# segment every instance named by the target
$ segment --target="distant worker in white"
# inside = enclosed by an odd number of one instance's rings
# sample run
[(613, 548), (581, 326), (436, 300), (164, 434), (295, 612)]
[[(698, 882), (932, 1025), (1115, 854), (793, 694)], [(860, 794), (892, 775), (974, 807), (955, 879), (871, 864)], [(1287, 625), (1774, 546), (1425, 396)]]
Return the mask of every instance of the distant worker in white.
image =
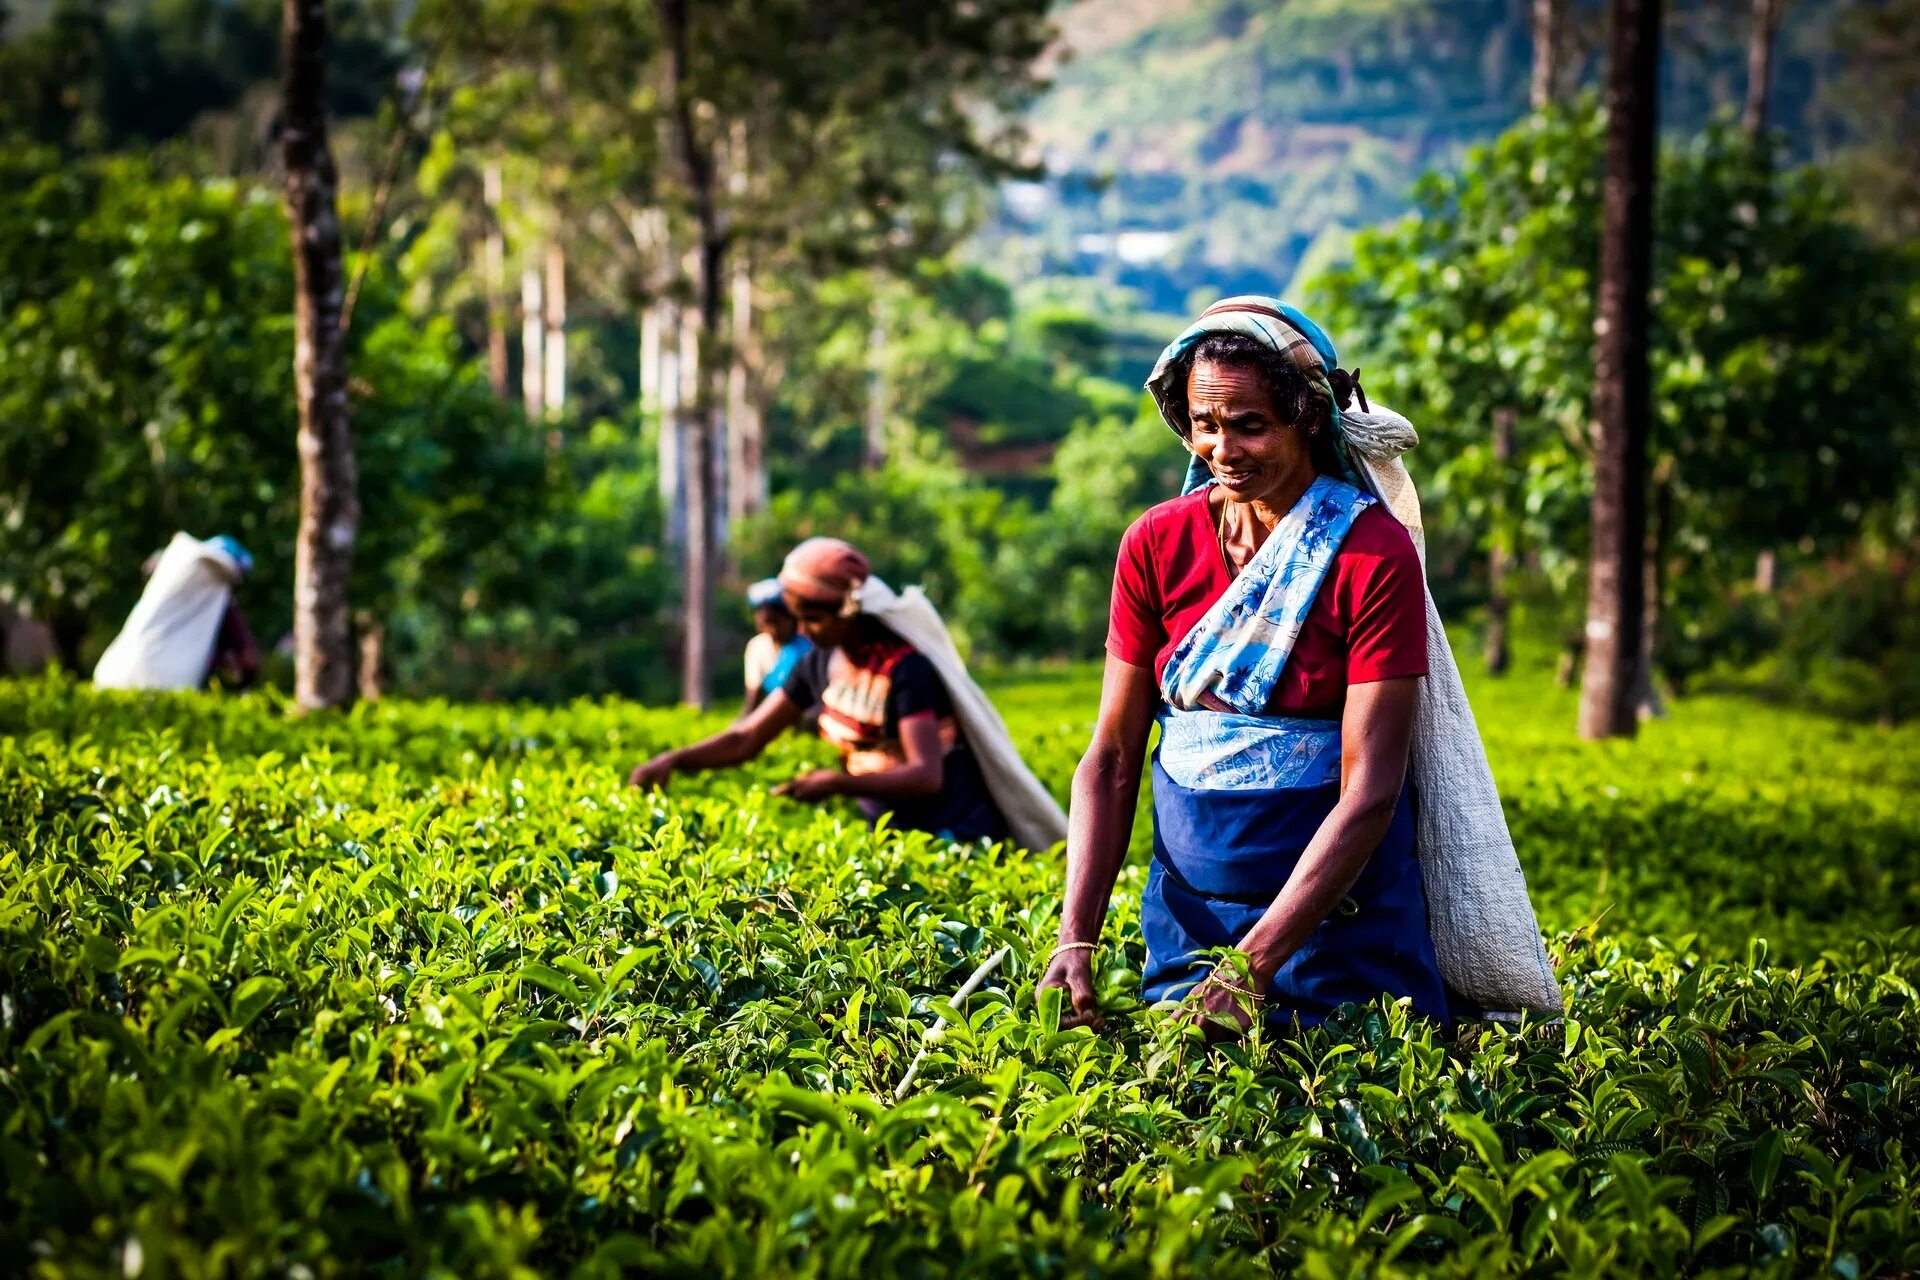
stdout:
[(103, 688), (172, 690), (199, 688), (217, 676), (225, 686), (244, 687), (259, 677), (260, 652), (232, 593), (253, 567), (252, 557), (237, 540), (224, 535), (203, 541), (178, 532), (153, 563), (145, 589), (122, 629), (95, 666), (94, 684)]

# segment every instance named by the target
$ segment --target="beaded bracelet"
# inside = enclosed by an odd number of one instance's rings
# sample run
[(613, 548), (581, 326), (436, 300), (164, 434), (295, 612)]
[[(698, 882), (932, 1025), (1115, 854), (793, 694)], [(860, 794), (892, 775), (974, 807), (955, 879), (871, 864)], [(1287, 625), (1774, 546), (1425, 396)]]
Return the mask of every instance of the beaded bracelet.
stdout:
[(1100, 949), (1101, 944), (1097, 942), (1083, 942), (1062, 943), (1053, 950), (1048, 959), (1049, 964), (1063, 954), (1070, 951), (1079, 950), (1085, 950), (1092, 951)]

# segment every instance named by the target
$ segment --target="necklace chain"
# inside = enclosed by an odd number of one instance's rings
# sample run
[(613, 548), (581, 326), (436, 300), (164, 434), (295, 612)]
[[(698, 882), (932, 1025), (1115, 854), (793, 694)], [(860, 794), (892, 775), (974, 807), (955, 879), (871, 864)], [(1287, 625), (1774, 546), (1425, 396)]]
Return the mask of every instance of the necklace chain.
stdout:
[(1237, 576), (1239, 569), (1228, 550), (1227, 535), (1227, 513), (1232, 501), (1222, 492), (1222, 503), (1216, 523), (1216, 538), (1220, 554), (1231, 579)]

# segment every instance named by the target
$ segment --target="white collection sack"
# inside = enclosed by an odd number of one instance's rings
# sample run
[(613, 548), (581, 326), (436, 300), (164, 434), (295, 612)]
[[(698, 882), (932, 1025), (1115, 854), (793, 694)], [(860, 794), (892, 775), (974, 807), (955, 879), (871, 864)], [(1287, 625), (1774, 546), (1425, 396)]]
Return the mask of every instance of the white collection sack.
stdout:
[(222, 618), (242, 569), (224, 549), (184, 533), (177, 533), (159, 559), (143, 593), (120, 632), (98, 661), (92, 678), (100, 688), (172, 690), (198, 688), (205, 679)]
[(929, 660), (945, 687), (968, 746), (979, 765), (988, 791), (1003, 815), (1016, 842), (1029, 850), (1044, 852), (1066, 839), (1066, 817), (1057, 802), (1024, 764), (998, 712), (970, 676), (938, 612), (917, 585), (896, 593), (880, 578), (871, 575), (853, 594), (860, 612), (874, 617)]
[[(1560, 1014), (1565, 1001), (1548, 959), (1481, 739), (1430, 590), (1426, 595), (1429, 671), (1418, 688), (1409, 770), (1419, 797), (1416, 836), (1438, 965), (1446, 984), (1479, 1006), (1461, 1015), (1510, 1020), (1525, 1012)], [(1344, 433), (1374, 492), (1407, 530), (1425, 566), (1424, 529), (1418, 495), (1399, 455), (1416, 445), (1418, 437), (1407, 419), (1375, 403), (1369, 411), (1342, 409)]]

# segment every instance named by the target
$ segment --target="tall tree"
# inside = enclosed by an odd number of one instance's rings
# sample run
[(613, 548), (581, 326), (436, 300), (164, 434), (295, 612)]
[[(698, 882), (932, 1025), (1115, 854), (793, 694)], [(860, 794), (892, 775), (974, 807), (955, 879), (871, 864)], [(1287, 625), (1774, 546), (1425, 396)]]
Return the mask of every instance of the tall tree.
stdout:
[(299, 418), (298, 448), (301, 473), (301, 510), (296, 544), (294, 630), (296, 702), (305, 709), (341, 706), (352, 700), (354, 685), (348, 586), (359, 519), (358, 481), (349, 415), (341, 231), (336, 208), (337, 175), (329, 145), (325, 107), (327, 34), (327, 0), (283, 0), (283, 60), (282, 151), (294, 263), (295, 387)]
[(1747, 80), (1742, 127), (1749, 138), (1759, 140), (1767, 127), (1775, 41), (1784, 0), (1752, 0), (1752, 17), (1747, 46)]
[(496, 396), (504, 400), (508, 397), (509, 375), (508, 342), (506, 330), (509, 309), (505, 293), (506, 247), (502, 222), (503, 180), (500, 162), (491, 158), (485, 165), (483, 175), (483, 198), (486, 215), (484, 238), (484, 297), (489, 381)]
[(1593, 483), (1585, 664), (1578, 727), (1582, 737), (1631, 736), (1635, 731), (1645, 588), (1643, 571), (1647, 517), (1647, 439), (1652, 406), (1649, 353), (1658, 74), (1661, 0), (1611, 0), (1606, 97), (1607, 117), (1594, 393)]
[(566, 338), (567, 322), (566, 258), (562, 244), (556, 239), (548, 243), (545, 258), (543, 380), (543, 408), (549, 415), (557, 415), (565, 409), (567, 378), (567, 357)]
[(1535, 111), (1543, 110), (1555, 100), (1557, 87), (1561, 74), (1562, 53), (1565, 43), (1565, 34), (1561, 29), (1561, 0), (1532, 0), (1532, 62), (1530, 88), (1530, 108)]
[[(725, 366), (719, 356), (723, 343), (720, 327), (727, 239), (722, 224), (714, 141), (699, 125), (689, 71), (690, 32), (687, 0), (658, 0), (657, 8), (665, 47), (665, 97), (673, 152), (696, 225), (693, 324), (691, 335), (683, 331), (681, 361), (692, 361), (691, 395), (680, 406), (687, 536), (683, 556), (683, 609), (682, 702), (705, 709), (710, 699), (712, 588), (719, 557), (716, 533), (715, 372)], [(694, 338), (695, 351), (685, 350), (687, 336)]]
[(728, 515), (731, 526), (760, 512), (766, 505), (768, 493), (764, 414), (758, 385), (764, 364), (755, 324), (752, 268), (743, 255), (737, 255), (733, 270), (731, 294), (732, 345), (727, 387)]
[(545, 325), (545, 307), (542, 269), (530, 262), (522, 268), (521, 297), (522, 399), (528, 418), (539, 419), (544, 409), (546, 390), (544, 371)]

